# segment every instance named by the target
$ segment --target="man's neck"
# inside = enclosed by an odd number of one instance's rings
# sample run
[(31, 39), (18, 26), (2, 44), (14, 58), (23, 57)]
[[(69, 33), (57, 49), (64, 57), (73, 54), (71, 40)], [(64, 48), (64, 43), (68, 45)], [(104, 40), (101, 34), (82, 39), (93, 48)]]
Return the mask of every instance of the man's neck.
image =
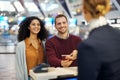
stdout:
[(57, 36), (62, 39), (67, 39), (69, 37), (69, 33), (67, 32), (63, 34), (58, 33), (58, 35)]

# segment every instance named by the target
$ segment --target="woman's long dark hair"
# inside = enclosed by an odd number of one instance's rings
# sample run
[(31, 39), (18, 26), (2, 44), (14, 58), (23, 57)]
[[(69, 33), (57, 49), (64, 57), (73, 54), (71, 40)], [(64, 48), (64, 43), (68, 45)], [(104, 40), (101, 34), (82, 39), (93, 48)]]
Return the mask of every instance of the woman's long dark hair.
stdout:
[(35, 16), (31, 16), (26, 18), (19, 24), (20, 29), (19, 27), (18, 36), (18, 40), (19, 42), (30, 36), (30, 30), (27, 28), (29, 27), (31, 22), (33, 21), (31, 20), (37, 19), (40, 23), (41, 30), (40, 31), (37, 36), (40, 40), (45, 40), (47, 38), (48, 34), (46, 29), (45, 28), (44, 24), (42, 20)]

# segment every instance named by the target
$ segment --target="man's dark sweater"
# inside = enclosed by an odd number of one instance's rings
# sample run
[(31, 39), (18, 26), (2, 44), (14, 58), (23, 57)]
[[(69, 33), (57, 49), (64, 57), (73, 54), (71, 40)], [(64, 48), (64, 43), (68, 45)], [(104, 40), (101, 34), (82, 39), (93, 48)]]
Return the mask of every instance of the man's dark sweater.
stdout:
[[(77, 49), (78, 45), (81, 41), (80, 37), (76, 36), (70, 34), (68, 38), (66, 39), (61, 39), (56, 36), (53, 37), (48, 40), (47, 39), (45, 46), (46, 44), (46, 52), (48, 63), (51, 65), (49, 66), (57, 67), (61, 67), (61, 63), (62, 57), (61, 55), (69, 55), (73, 50)], [(70, 66), (77, 66), (77, 62), (75, 59)]]

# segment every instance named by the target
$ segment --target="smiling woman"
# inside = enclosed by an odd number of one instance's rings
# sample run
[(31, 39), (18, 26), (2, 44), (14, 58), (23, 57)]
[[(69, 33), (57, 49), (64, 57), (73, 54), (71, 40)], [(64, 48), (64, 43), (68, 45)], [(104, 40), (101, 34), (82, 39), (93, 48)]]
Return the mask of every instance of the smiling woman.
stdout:
[(36, 19), (34, 19), (31, 23), (29, 28), (30, 32), (30, 35), (34, 34), (38, 34), (41, 28), (39, 21)]
[(44, 40), (47, 38), (47, 32), (42, 21), (37, 17), (33, 16), (31, 16), (26, 18), (20, 23), (19, 27), (20, 26), (18, 34), (18, 39), (19, 43), (17, 44), (16, 51), (16, 64), (17, 80), (29, 80), (29, 70), (40, 64), (45, 62), (46, 61), (44, 52), (44, 48), (42, 42)]

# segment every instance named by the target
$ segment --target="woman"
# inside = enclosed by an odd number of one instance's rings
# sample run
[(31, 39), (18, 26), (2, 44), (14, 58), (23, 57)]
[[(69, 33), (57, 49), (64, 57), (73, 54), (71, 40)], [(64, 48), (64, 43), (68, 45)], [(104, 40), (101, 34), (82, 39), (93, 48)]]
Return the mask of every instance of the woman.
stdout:
[(37, 17), (33, 16), (29, 17), (28, 17), (21, 22), (19, 26), (20, 26), (18, 34), (18, 39), (19, 43), (17, 44), (16, 53), (16, 68), (17, 80), (28, 80), (30, 79), (29, 74), (29, 70), (41, 63), (45, 62), (45, 58), (43, 46), (42, 41), (46, 39), (47, 37), (47, 32), (42, 21)]
[(104, 16), (105, 16), (110, 9), (110, 0), (83, 0), (83, 13), (86, 20), (89, 24), (89, 31), (88, 38), (79, 45), (78, 50), (78, 58), (77, 56), (78, 62), (78, 80), (120, 80), (120, 36), (120, 30), (117, 29), (110, 26), (107, 22)]

